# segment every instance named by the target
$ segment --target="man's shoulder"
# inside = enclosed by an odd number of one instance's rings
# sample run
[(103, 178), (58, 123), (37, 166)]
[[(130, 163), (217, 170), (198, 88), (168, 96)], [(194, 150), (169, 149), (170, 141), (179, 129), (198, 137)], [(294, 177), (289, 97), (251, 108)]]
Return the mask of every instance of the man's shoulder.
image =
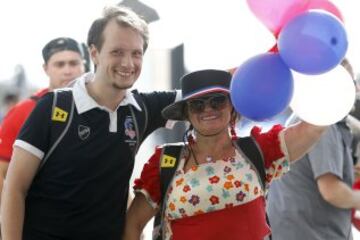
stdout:
[(49, 92), (49, 88), (45, 88), (41, 89), (34, 93), (30, 98), (33, 99), (33, 97), (41, 98), (43, 96)]
[(51, 109), (53, 101), (53, 93), (51, 92), (45, 92), (41, 93), (44, 94), (39, 98), (27, 98), (20, 102), (11, 109), (8, 114), (9, 116), (25, 120), (26, 119), (30, 116), (33, 111), (34, 113), (35, 109), (37, 109), (38, 115), (43, 115), (45, 110), (46, 111), (48, 110), (46, 109)]
[(177, 93), (174, 89), (174, 91), (160, 91), (144, 92), (140, 92), (136, 90), (133, 90), (132, 93), (137, 101), (143, 101), (148, 107), (153, 108), (159, 107), (161, 105), (167, 105), (175, 101), (175, 100)]
[(343, 131), (348, 133), (351, 134), (349, 130), (339, 124), (331, 124), (322, 135), (318, 142), (328, 143), (333, 143), (341, 142), (341, 138), (342, 134)]
[(74, 88), (66, 87), (68, 88), (64, 88), (56, 89), (53, 91), (53, 95), (69, 96), (71, 96), (73, 94), (74, 90)]
[(139, 91), (135, 89), (130, 92), (135, 95), (139, 95), (145, 97), (165, 97), (176, 96), (177, 93), (176, 90), (164, 91), (148, 91), (150, 92)]
[(25, 99), (16, 104), (13, 108), (10, 109), (7, 115), (11, 116), (12, 115), (20, 116), (21, 115), (27, 115), (32, 111), (36, 104), (36, 101), (33, 100), (29, 98)]

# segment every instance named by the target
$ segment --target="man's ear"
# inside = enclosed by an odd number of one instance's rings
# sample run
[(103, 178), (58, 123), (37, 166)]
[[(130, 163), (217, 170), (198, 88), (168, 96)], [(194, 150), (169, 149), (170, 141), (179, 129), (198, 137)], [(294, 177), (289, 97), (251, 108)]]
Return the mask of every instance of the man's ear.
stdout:
[(91, 59), (95, 66), (98, 65), (98, 58), (99, 52), (97, 48), (96, 48), (94, 44), (91, 44), (91, 46), (89, 48), (90, 55)]
[(47, 74), (47, 71), (48, 67), (47, 63), (43, 63), (42, 67), (45, 73)]

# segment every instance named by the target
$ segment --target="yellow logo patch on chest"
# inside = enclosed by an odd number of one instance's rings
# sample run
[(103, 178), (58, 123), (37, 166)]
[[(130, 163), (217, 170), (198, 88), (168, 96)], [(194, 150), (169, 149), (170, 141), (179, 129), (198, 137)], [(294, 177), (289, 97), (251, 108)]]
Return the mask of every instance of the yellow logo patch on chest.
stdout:
[(60, 108), (56, 107), (55, 108), (52, 115), (52, 119), (53, 121), (66, 122), (68, 114), (69, 113)]

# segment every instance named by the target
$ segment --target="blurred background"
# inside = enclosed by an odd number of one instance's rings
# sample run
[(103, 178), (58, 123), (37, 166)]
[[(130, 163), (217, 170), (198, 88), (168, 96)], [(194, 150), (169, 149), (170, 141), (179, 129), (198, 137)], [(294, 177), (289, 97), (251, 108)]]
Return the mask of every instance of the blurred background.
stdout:
[[(87, 32), (93, 20), (100, 15), (104, 6), (108, 4), (122, 4), (130, 7), (145, 17), (150, 24), (150, 44), (144, 59), (143, 71), (135, 87), (142, 91), (155, 90), (165, 90), (179, 87), (178, 79), (185, 73), (204, 68), (217, 68), (228, 69), (236, 67), (249, 58), (257, 54), (267, 52), (275, 43), (275, 39), (270, 31), (256, 19), (248, 7), (245, 0), (167, 0), (125, 0), (121, 1), (103, 0), (63, 0), (59, 1), (49, 0), (1, 0), (0, 5), (0, 28), (1, 32), (0, 45), (0, 118), (13, 103), (28, 96), (37, 89), (48, 85), (48, 80), (42, 68), (41, 48), (51, 39), (62, 36), (71, 37), (81, 42), (86, 42)], [(335, 0), (331, 1), (338, 7), (344, 18), (345, 28), (348, 34), (349, 46), (347, 56), (353, 65), (356, 75), (360, 66), (360, 32), (358, 31), (360, 16), (356, 1)], [(138, 176), (143, 165), (152, 153), (153, 146), (164, 141), (174, 141), (181, 140), (181, 131), (184, 126), (178, 125), (178, 134), (171, 134), (166, 130), (161, 130), (152, 136), (143, 144), (137, 157), (133, 177)], [(283, 123), (287, 115), (286, 111), (275, 120)], [(149, 228), (147, 228), (146, 239), (150, 239)], [(356, 232), (355, 239), (360, 239), (360, 235)], [(246, 134), (246, 128), (242, 134)]]
[[(184, 45), (184, 62), (187, 70), (193, 70), (210, 66), (224, 68), (237, 66), (250, 56), (267, 51), (274, 45), (275, 41), (272, 35), (255, 17), (250, 11), (245, 0), (199, 0), (195, 1), (187, 0), (172, 0), (168, 1), (154, 0), (124, 0), (124, 5), (135, 6), (150, 16), (151, 42), (150, 50), (157, 51), (171, 50), (180, 45)], [(94, 0), (90, 2), (83, 0), (64, 0), (60, 1), (48, 0), (35, 0), (31, 1), (19, 0), (3, 0), (0, 4), (0, 27), (1, 31), (0, 48), (1, 53), (0, 62), (0, 83), (12, 81), (17, 82), (13, 77), (23, 70), (24, 84), (33, 87), (42, 87), (47, 85), (47, 80), (41, 68), (42, 63), (41, 50), (44, 44), (51, 39), (60, 36), (67, 36), (72, 37), (79, 41), (85, 42), (88, 28), (95, 17), (99, 15), (106, 4), (116, 4), (122, 2), (107, 0)], [(360, 62), (360, 34), (357, 34), (358, 24), (360, 16), (354, 2), (342, 0), (332, 0), (344, 16), (345, 27), (347, 31), (350, 44), (348, 54), (356, 69)], [(143, 73), (143, 78), (148, 77), (147, 71)], [(140, 85), (145, 84), (145, 81), (139, 81)], [(147, 57), (151, 57), (147, 52)]]

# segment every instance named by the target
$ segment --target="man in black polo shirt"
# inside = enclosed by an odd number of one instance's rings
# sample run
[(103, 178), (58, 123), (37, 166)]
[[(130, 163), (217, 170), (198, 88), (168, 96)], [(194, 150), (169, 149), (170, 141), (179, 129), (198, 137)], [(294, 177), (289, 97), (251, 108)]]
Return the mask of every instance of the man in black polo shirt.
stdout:
[[(88, 33), (88, 45), (96, 70), (94, 74), (88, 73), (75, 83), (72, 89), (63, 90), (57, 94), (70, 97), (75, 104), (75, 110), (70, 112), (52, 104), (56, 94), (50, 92), (40, 100), (22, 129), (14, 146), (14, 151), (6, 181), (2, 207), (3, 222), (2, 229), (4, 239), (48, 240), (53, 239), (115, 240), (121, 239), (124, 223), (130, 178), (134, 164), (134, 154), (140, 142), (155, 129), (165, 125), (165, 121), (161, 116), (161, 110), (175, 100), (176, 92), (159, 92), (140, 94), (128, 90), (138, 78), (141, 71), (143, 54), (148, 46), (148, 30), (145, 22), (133, 12), (123, 8), (110, 7), (104, 10), (104, 16), (94, 21)], [(49, 157), (44, 158), (51, 149), (54, 125), (66, 124), (71, 121), (63, 138)], [(38, 170), (46, 160), (46, 164)], [(143, 120), (137, 120), (140, 115)]]

